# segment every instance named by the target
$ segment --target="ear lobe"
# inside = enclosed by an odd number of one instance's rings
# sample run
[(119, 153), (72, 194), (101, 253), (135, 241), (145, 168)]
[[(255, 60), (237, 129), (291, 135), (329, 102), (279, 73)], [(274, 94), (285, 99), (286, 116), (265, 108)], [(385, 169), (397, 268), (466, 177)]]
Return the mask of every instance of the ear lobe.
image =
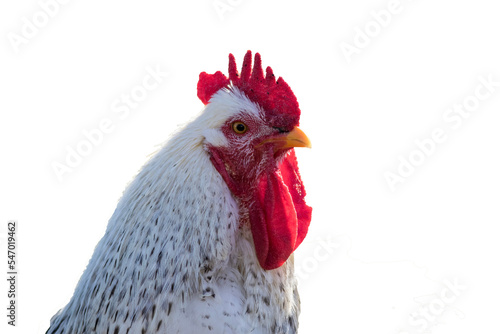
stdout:
[(214, 94), (220, 89), (227, 86), (229, 84), (229, 80), (222, 72), (218, 71), (213, 74), (208, 74), (205, 72), (200, 73), (198, 82), (197, 87), (197, 94), (200, 100), (206, 105), (209, 101), (213, 94)]

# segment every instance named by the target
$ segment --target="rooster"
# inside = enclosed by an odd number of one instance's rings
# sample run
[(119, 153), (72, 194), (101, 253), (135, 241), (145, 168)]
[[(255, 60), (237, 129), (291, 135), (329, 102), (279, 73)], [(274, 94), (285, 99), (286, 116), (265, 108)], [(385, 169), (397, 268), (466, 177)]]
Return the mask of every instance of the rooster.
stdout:
[(197, 87), (198, 98), (206, 105), (201, 114), (172, 137), (165, 145), (142, 169), (126, 189), (68, 304), (53, 317), (47, 333), (107, 333), (111, 334), (160, 333), (297, 333), (300, 308), (292, 254), (305, 238), (310, 223), (312, 209), (305, 202), (305, 191), (298, 170), (294, 147), (310, 147), (310, 141), (298, 127), (300, 111), (296, 97), (282, 77), (276, 79), (270, 66), (263, 72), (260, 54), (255, 54), (252, 70), (252, 53), (248, 50), (239, 74), (233, 54), (229, 55), (229, 78), (219, 71), (214, 74), (201, 73)]

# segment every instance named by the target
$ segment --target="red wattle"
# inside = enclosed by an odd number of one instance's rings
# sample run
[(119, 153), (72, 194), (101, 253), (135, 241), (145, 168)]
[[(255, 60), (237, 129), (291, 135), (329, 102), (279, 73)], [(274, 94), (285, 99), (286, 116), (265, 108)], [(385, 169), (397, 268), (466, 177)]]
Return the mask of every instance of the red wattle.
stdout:
[(255, 196), (255, 200), (249, 211), (251, 227), (257, 257), (262, 268), (268, 270), (277, 268), (284, 264), (289, 257), (305, 238), (311, 219), (312, 208), (305, 204), (305, 190), (299, 174), (295, 153), (291, 150), (277, 170), (271, 173), (262, 175)]

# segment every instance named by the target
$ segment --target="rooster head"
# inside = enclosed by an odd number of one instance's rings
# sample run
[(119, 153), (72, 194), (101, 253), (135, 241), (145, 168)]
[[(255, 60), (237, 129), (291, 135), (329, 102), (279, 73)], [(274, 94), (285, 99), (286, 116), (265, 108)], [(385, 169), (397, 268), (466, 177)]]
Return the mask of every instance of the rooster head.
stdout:
[(214, 74), (201, 73), (198, 84), (198, 97), (206, 106), (203, 114), (206, 127), (203, 131), (205, 148), (209, 152), (211, 161), (240, 205), (242, 224), (249, 222), (252, 233), (256, 254), (261, 267), (267, 270), (275, 269), (283, 265), (305, 237), (310, 223), (312, 209), (305, 202), (305, 190), (300, 176), (293, 147), (311, 147), (309, 139), (299, 128), (300, 111), (296, 97), (285, 81), (280, 77), (276, 80), (271, 68), (267, 67), (265, 77), (262, 68), (260, 54), (255, 54), (254, 65), (252, 70), (252, 55), (249, 50), (244, 57), (241, 74), (238, 73), (234, 56), (229, 54), (229, 79), (219, 71)]

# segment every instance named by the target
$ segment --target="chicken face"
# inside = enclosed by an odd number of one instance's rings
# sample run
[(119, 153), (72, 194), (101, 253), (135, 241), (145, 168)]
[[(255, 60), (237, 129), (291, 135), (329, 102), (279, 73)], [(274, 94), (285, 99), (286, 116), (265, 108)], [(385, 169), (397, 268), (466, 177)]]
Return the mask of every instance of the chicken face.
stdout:
[[(218, 129), (225, 140), (216, 140), (208, 145), (214, 164), (225, 180), (233, 193), (239, 197), (243, 197), (252, 189), (257, 186), (255, 181), (263, 174), (275, 172), (286, 155), (294, 147), (310, 147), (310, 142), (306, 135), (296, 126), (289, 131), (271, 125), (263, 118), (264, 114), (258, 106), (247, 100), (245, 104), (239, 101), (238, 105), (247, 104), (247, 110), (234, 110), (234, 114)], [(224, 92), (220, 97), (214, 98), (213, 107), (223, 107), (224, 103), (219, 105), (219, 99), (245, 99), (243, 95)]]
[[(225, 118), (220, 126), (207, 133), (205, 146), (209, 153), (213, 164), (222, 177), (233, 194), (239, 201), (243, 226), (248, 223), (251, 229), (257, 257), (262, 269), (274, 269), (282, 265), (303, 240), (307, 232), (311, 217), (311, 208), (304, 203), (305, 191), (298, 170), (294, 147), (310, 147), (310, 142), (306, 135), (297, 127), (300, 113), (295, 97), (284, 81), (280, 77), (276, 82), (269, 67), (265, 80), (260, 67), (260, 56), (256, 55), (256, 64), (250, 77), (250, 53), (246, 55), (241, 77), (235, 73), (234, 64), (230, 61), (230, 80), (215, 73), (212, 78), (202, 73), (199, 78), (209, 82), (207, 90), (202, 92), (203, 99), (209, 97), (208, 104), (205, 111)], [(213, 87), (226, 84), (217, 90)], [(214, 90), (211, 94), (205, 91)], [(198, 87), (200, 97), (200, 83)]]

